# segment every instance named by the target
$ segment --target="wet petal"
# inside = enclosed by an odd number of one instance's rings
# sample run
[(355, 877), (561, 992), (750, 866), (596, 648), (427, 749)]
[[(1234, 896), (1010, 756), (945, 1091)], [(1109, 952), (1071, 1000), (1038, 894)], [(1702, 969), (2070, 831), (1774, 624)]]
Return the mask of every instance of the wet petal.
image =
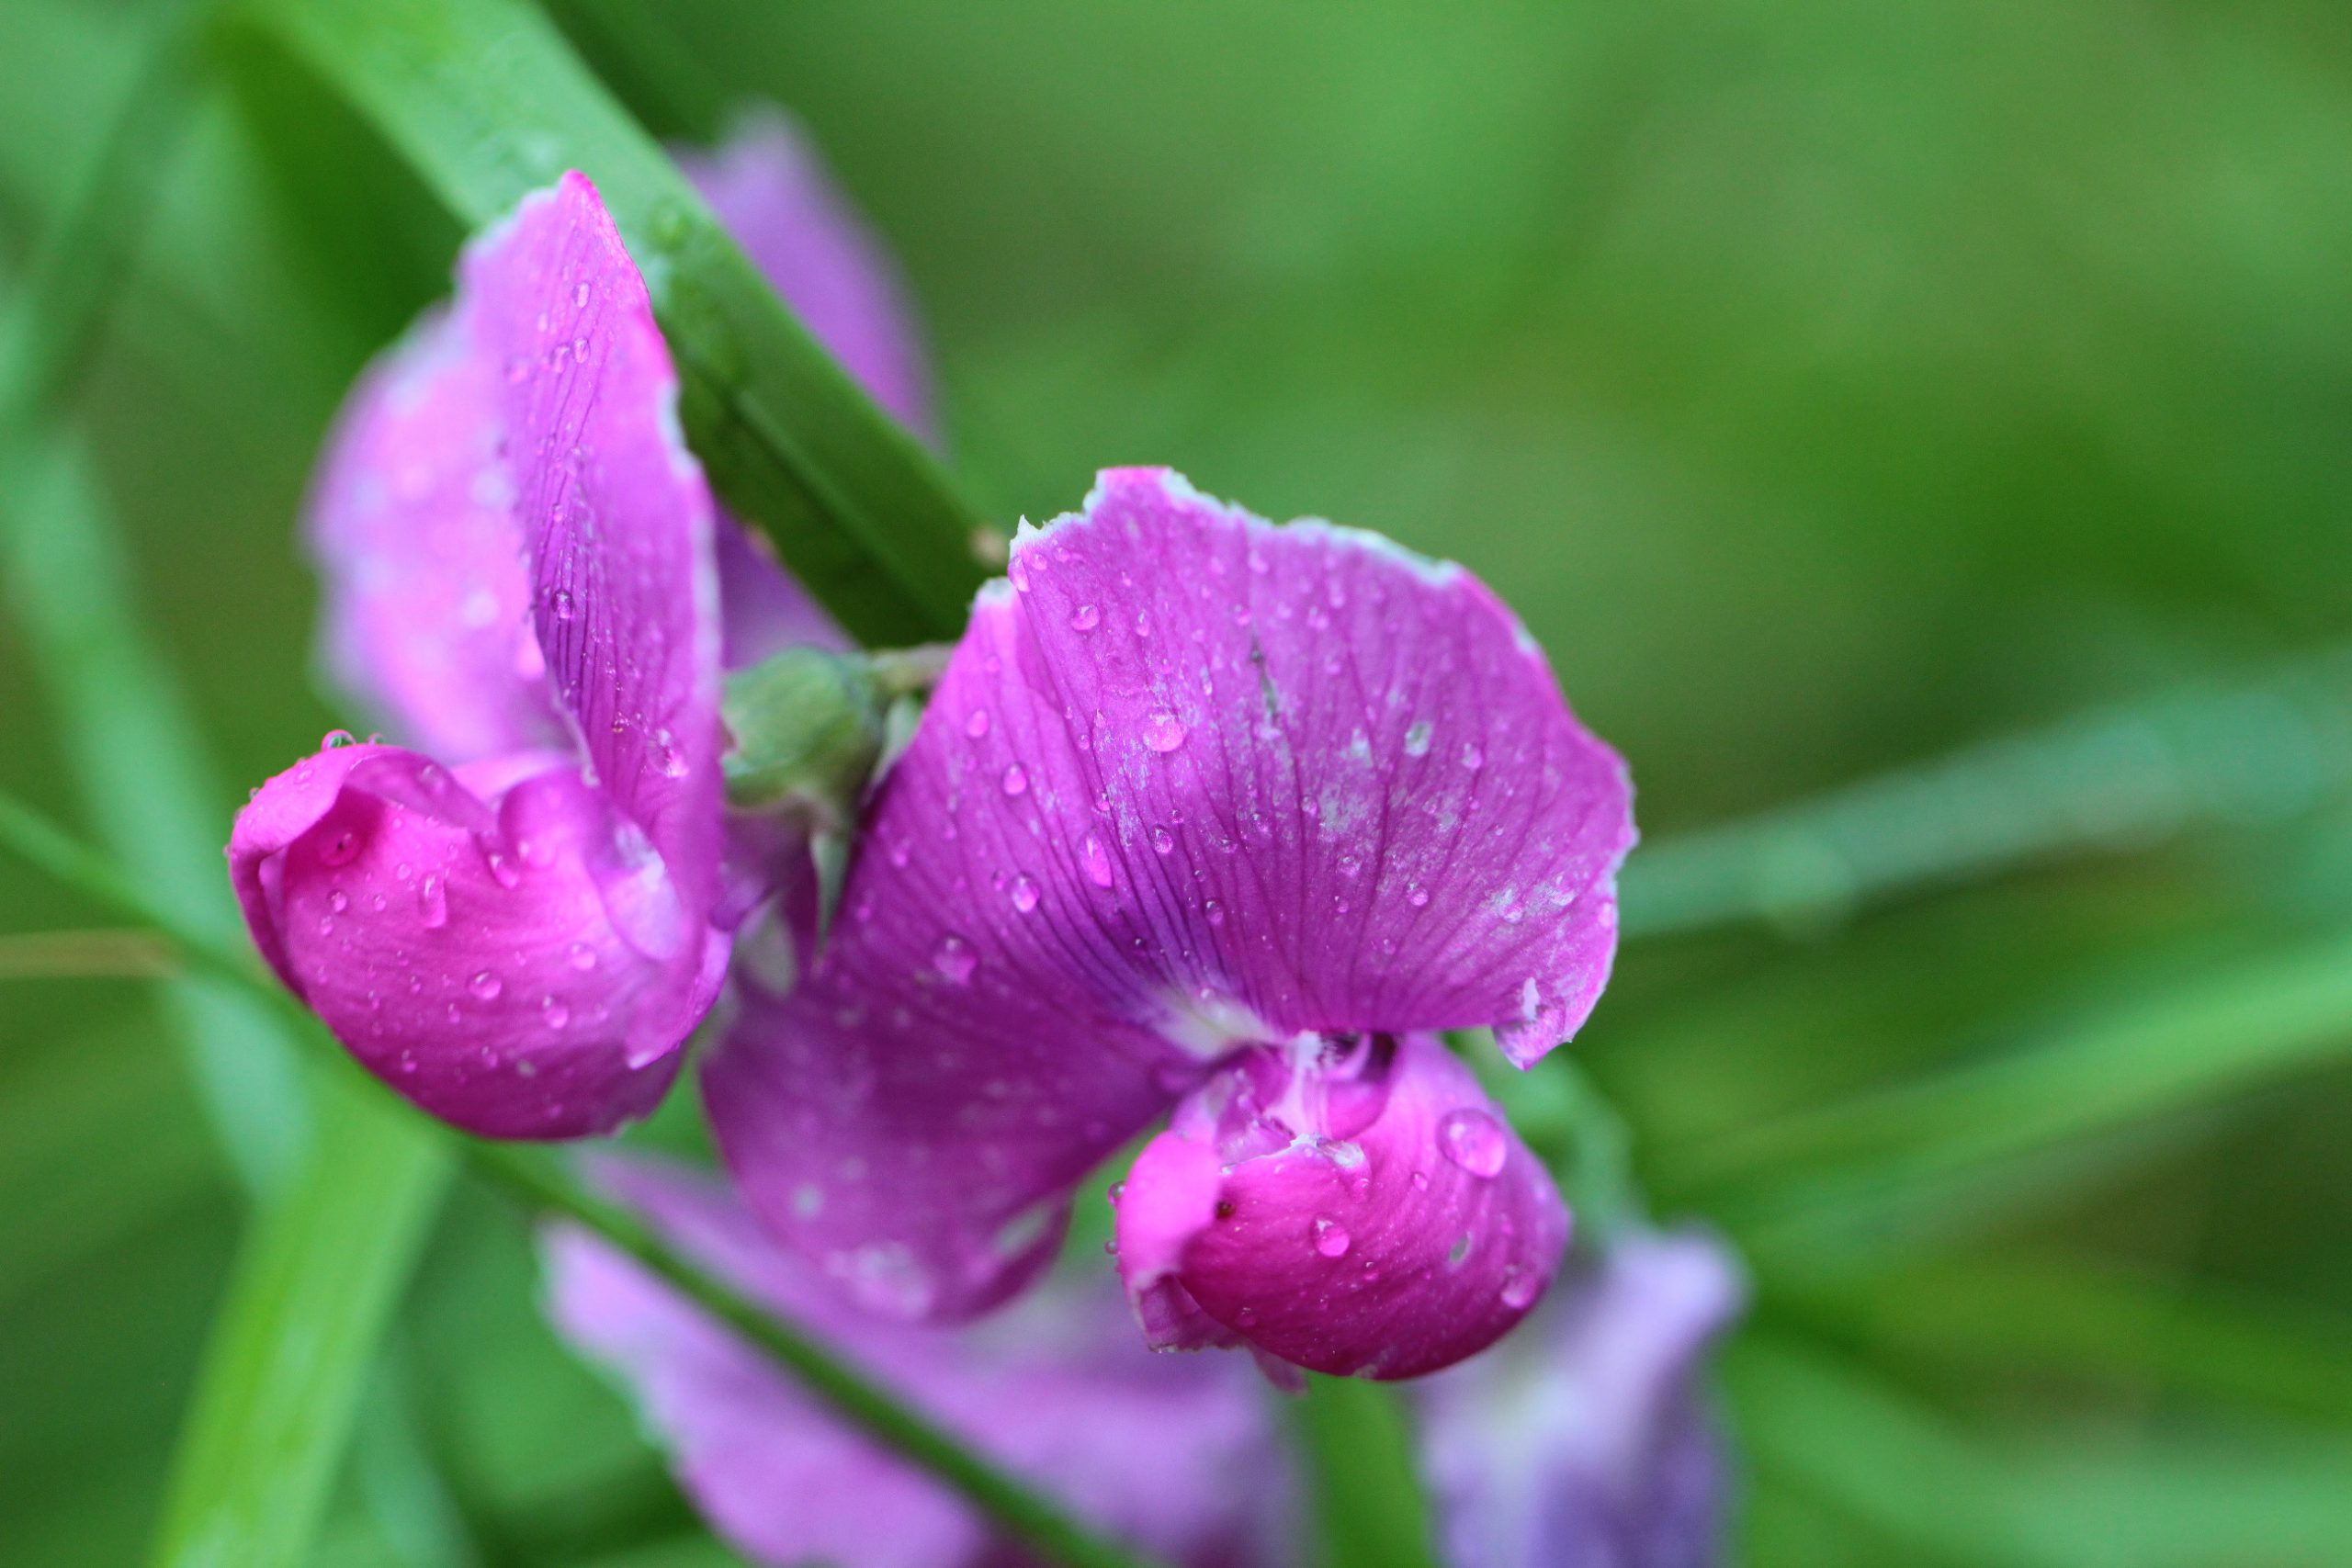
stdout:
[(447, 314), (436, 311), (365, 372), (338, 421), (308, 510), (310, 544), (323, 582), (322, 651), (330, 675), (368, 710), (372, 722), (435, 755), (461, 761), (561, 741), (564, 732), (550, 702), (529, 610), (531, 592), (506, 469), (498, 368)]
[[(518, 756), (449, 772), (416, 753), (379, 745), (329, 750), (270, 781), (239, 816), (229, 850), (232, 881), (257, 945), (274, 969), (369, 1070), (425, 1110), (466, 1130), (498, 1137), (563, 1138), (604, 1133), (653, 1107), (678, 1068), (680, 1045), (709, 1004), (725, 964), (725, 943), (704, 926), (679, 926), (661, 863), (620, 850), (611, 805), (560, 757)], [(676, 940), (667, 948), (647, 944), (646, 932)]]
[(889, 254), (833, 186), (814, 149), (792, 120), (771, 107), (744, 117), (723, 145), (712, 151), (676, 150), (676, 161), (725, 227), (810, 333), (880, 406), (926, 440), (933, 440), (930, 379), (914, 318)]
[(991, 1305), (1042, 1263), (1023, 1246), (1085, 1170), (1147, 1126), (1234, 1049), (1322, 1032), (1390, 1032), (1503, 1021), (1528, 1057), (1551, 1044), (1590, 1007), (1614, 947), (1614, 869), (1633, 836), (1623, 766), (1572, 718), (1539, 655), (1492, 596), (1457, 569), (1433, 567), (1374, 538), (1312, 524), (1278, 528), (1204, 500), (1157, 470), (1105, 474), (1086, 512), (1015, 542), (1011, 582), (988, 589), (911, 743), (874, 795), (835, 928), (808, 983), (781, 1004), (749, 1010), (705, 1074), (712, 1122), (730, 1167), (778, 1235), (909, 1311), (949, 1315)]
[(501, 370), (510, 460), (530, 569), (531, 615), (550, 684), (592, 763), (597, 783), (665, 863), (687, 919), (699, 925), (717, 903), (720, 831), (718, 627), (711, 497), (676, 423), (676, 377), (639, 276), (590, 181), (576, 172), (524, 201), (512, 218), (468, 248), (458, 315)]
[[(1278, 1439), (1242, 1369), (1228, 1362), (1139, 1355), (1114, 1292), (1079, 1288), (1046, 1292), (981, 1330), (951, 1334), (899, 1327), (859, 1314), (788, 1262), (714, 1183), (677, 1168), (605, 1159), (596, 1167), (603, 1185), (646, 1213), (680, 1246), (899, 1392), (995, 1459), (1040, 1483), (1102, 1529), (1186, 1564), (1238, 1568), (1289, 1560), (1288, 1484)], [(552, 1230), (547, 1243), (551, 1314), (568, 1339), (617, 1372), (670, 1448), (684, 1488), (734, 1548), (761, 1563), (838, 1562), (845, 1568), (996, 1568), (1015, 1558), (955, 1495), (841, 1425), (767, 1360), (616, 1253), (582, 1232)]]
[(1568, 1220), (1547, 1172), (1518, 1139), (1464, 1067), (1432, 1038), (1417, 1035), (1249, 1053), (1179, 1109), (1174, 1123), (1139, 1156), (1118, 1201), (1119, 1267), (1148, 1334), (1164, 1347), (1242, 1342), (1282, 1360), (1332, 1374), (1408, 1379), (1451, 1364), (1493, 1343), (1533, 1306), (1559, 1264)]
[(1440, 1533), (1451, 1562), (1517, 1568), (1575, 1562), (1599, 1568), (1702, 1568), (1724, 1560), (1723, 1520), (1728, 1466), (1701, 1388), (1705, 1356), (1743, 1309), (1745, 1290), (1737, 1262), (1720, 1243), (1698, 1233), (1628, 1235), (1600, 1260), (1579, 1259), (1527, 1331), (1494, 1354), (1431, 1380), (1416, 1390), (1424, 1460)]

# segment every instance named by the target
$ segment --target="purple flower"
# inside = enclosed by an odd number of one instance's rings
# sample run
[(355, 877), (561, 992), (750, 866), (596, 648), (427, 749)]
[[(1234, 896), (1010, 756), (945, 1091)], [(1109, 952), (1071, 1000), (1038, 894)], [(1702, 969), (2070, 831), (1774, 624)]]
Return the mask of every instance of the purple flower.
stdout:
[[(231, 846), (232, 874), (256, 942), (272, 965), (369, 1068), (435, 1115), (493, 1136), (567, 1137), (604, 1132), (653, 1106), (676, 1073), (679, 1047), (708, 1006), (728, 957), (726, 930), (801, 869), (797, 837), (721, 818), (718, 754), (718, 671), (796, 643), (842, 644), (842, 635), (787, 575), (714, 504), (675, 428), (675, 376), (637, 273), (587, 179), (574, 174), (468, 250), (455, 303), (431, 314), (363, 378), (338, 423), (310, 510), (310, 538), (325, 583), (324, 658), (334, 677), (414, 751), (374, 745), (331, 750), (270, 782), (240, 818)], [(697, 171), (712, 198), (829, 347), (906, 418), (927, 418), (914, 339), (879, 261), (782, 120), (771, 118)]]
[(911, 1317), (967, 1317), (1007, 1298), (1049, 1261), (1074, 1183), (1172, 1108), (1175, 1122), (1139, 1159), (1120, 1203), (1121, 1263), (1155, 1344), (1242, 1343), (1313, 1370), (1402, 1377), (1446, 1364), (1487, 1344), (1533, 1304), (1556, 1263), (1567, 1226), (1550, 1179), (1430, 1032), (1493, 1024), (1514, 1059), (1532, 1062), (1582, 1021), (1604, 983), (1615, 940), (1614, 871), (1634, 839), (1623, 764), (1572, 717), (1537, 648), (1483, 585), (1371, 536), (1313, 522), (1275, 528), (1154, 469), (1106, 472), (1082, 512), (1016, 539), (1007, 583), (987, 590), (909, 748), (876, 789), (835, 928), (807, 981), (783, 998), (753, 990), (704, 1077), (707, 1103), (725, 1157), (764, 1222), (870, 1306)]
[[(356, 442), (392, 442), (376, 475), (332, 474), (329, 509), (348, 481), (355, 582), (416, 567), (416, 548), (370, 549), (371, 533), (421, 515), (446, 524), (449, 557), (404, 584), (419, 633), (384, 670), (387, 688), (442, 757), (377, 743), (328, 750), (265, 784), (237, 820), (229, 849), (232, 880), (263, 956), (369, 1069), (435, 1115), (486, 1135), (560, 1137), (601, 1132), (652, 1107), (676, 1071), (678, 1047), (707, 1008), (724, 968), (728, 941), (711, 923), (719, 895), (718, 635), (708, 491), (674, 424), (675, 376), (638, 275), (588, 179), (573, 173), (468, 249), (458, 300), (370, 389)], [(482, 465), (458, 490), (459, 441)]]
[[(1100, 1528), (1195, 1568), (1250, 1568), (1290, 1560), (1290, 1487), (1283, 1454), (1253, 1382), (1239, 1366), (1137, 1356), (1114, 1291), (1046, 1290), (980, 1329), (950, 1332), (890, 1324), (858, 1313), (782, 1254), (718, 1183), (679, 1168), (607, 1158), (596, 1167), (602, 1186), (650, 1218), (674, 1243), (899, 1393), (983, 1452), (1049, 1491)], [(1029, 1561), (939, 1483), (841, 1423), (767, 1359), (625, 1258), (582, 1231), (557, 1228), (546, 1239), (550, 1314), (569, 1341), (617, 1373), (672, 1455), (681, 1484), (726, 1540), (753, 1562), (783, 1565), (820, 1561), (850, 1568), (1004, 1568)]]
[(1480, 1568), (1703, 1568), (1721, 1561), (1726, 1461), (1699, 1386), (1707, 1352), (1742, 1311), (1746, 1290), (1737, 1262), (1720, 1244), (1699, 1233), (1630, 1235), (1600, 1260), (1580, 1259), (1525, 1333), (1494, 1354), (1430, 1380), (1417, 1390), (1423, 1461), (1447, 1561)]

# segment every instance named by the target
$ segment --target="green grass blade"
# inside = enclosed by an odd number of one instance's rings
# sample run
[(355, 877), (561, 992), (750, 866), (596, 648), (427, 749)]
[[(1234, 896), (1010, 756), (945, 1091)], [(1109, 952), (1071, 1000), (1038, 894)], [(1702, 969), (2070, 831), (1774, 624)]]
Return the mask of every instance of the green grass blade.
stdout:
[(1331, 1568), (1430, 1568), (1435, 1562), (1428, 1511), (1420, 1489), (1409, 1417), (1396, 1389), (1375, 1382), (1313, 1376), (1306, 1395), (1289, 1405), (1297, 1445), (1307, 1467), (1320, 1562)]
[(2352, 1052), (2352, 937), (2335, 935), (2292, 951), (2238, 962), (2090, 1017), (1994, 1057), (1725, 1142), (1700, 1185), (1721, 1199), (1720, 1212), (1758, 1246), (1905, 1234), (1938, 1209), (1966, 1205), (1973, 1193), (2002, 1184), (2036, 1160), (2091, 1158), (2120, 1139), (2161, 1148), (2167, 1122)]
[(513, 0), (254, 0), (250, 15), (346, 96), (464, 222), (478, 227), (502, 219), (524, 195), (578, 167), (594, 179), (641, 267), (682, 378), (684, 423), (719, 491), (741, 518), (766, 532), (795, 573), (860, 641), (887, 646), (956, 636), (984, 573), (970, 549), (978, 520), (955, 497), (944, 473), (914, 439), (879, 412), (802, 329), (707, 211), (657, 143), (629, 119), (541, 14)]
[(450, 1146), (357, 1084), (322, 1083), (320, 1135), (296, 1176), (261, 1211), (245, 1242), (211, 1336), (178, 1453), (170, 1495), (152, 1559), (157, 1568), (294, 1568), (306, 1562), (374, 1364), (381, 1336), (409, 1276), (452, 1165)]

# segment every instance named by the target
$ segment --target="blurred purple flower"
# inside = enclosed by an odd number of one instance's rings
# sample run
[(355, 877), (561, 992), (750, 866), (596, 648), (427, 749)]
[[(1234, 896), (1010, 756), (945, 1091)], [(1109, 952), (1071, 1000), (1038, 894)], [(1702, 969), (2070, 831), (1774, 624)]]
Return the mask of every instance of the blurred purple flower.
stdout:
[(1745, 1306), (1745, 1285), (1737, 1261), (1721, 1244), (1702, 1234), (1629, 1235), (1599, 1261), (1577, 1258), (1523, 1335), (1493, 1354), (1430, 1380), (1416, 1390), (1424, 1464), (1444, 1555), (1457, 1568), (1706, 1568), (1722, 1561), (1728, 1461), (1702, 1393), (1705, 1359)]
[[(673, 1243), (901, 1394), (981, 1451), (1038, 1484), (1100, 1528), (1193, 1568), (1268, 1568), (1292, 1560), (1290, 1483), (1283, 1453), (1253, 1379), (1230, 1362), (1138, 1356), (1115, 1292), (1074, 1286), (1044, 1291), (983, 1328), (950, 1332), (896, 1325), (859, 1313), (778, 1249), (718, 1182), (680, 1168), (606, 1158), (594, 1167), (601, 1186), (650, 1218)], [(574, 1347), (612, 1369), (628, 1389), (694, 1502), (731, 1545), (756, 1562), (783, 1566), (820, 1561), (847, 1568), (1009, 1568), (1030, 1561), (944, 1487), (840, 1422), (765, 1357), (587, 1232), (559, 1227), (546, 1236), (550, 1316)]]
[[(310, 538), (325, 583), (324, 652), (332, 673), (414, 751), (374, 745), (329, 750), (270, 782), (241, 817), (231, 847), (233, 877), (264, 956), (369, 1068), (435, 1115), (493, 1136), (568, 1137), (606, 1131), (658, 1102), (724, 970), (728, 928), (794, 874), (796, 845), (722, 822), (717, 762), (718, 670), (798, 642), (841, 646), (842, 634), (770, 557), (714, 504), (675, 428), (675, 376), (638, 274), (588, 181), (575, 174), (469, 248), (455, 303), (430, 314), (362, 378), (338, 423), (310, 510)], [(781, 118), (767, 117), (724, 152), (687, 161), (719, 211), (827, 346), (902, 418), (928, 423), (916, 341), (881, 260)]]
[(1483, 585), (1370, 536), (1311, 523), (1277, 528), (1153, 469), (1106, 472), (1081, 512), (1015, 540), (1008, 583), (987, 590), (908, 750), (876, 789), (835, 928), (806, 984), (780, 998), (753, 989), (703, 1080), (720, 1148), (763, 1220), (869, 1306), (907, 1317), (965, 1318), (1006, 1299), (1050, 1260), (1073, 1186), (1088, 1169), (1173, 1108), (1176, 1122), (1140, 1158), (1120, 1205), (1121, 1264), (1156, 1345), (1241, 1344), (1312, 1370), (1398, 1377), (1432, 1370), (1483, 1348), (1532, 1306), (1555, 1267), (1567, 1224), (1548, 1177), (1429, 1031), (1494, 1024), (1514, 1059), (1532, 1062), (1582, 1021), (1604, 982), (1615, 942), (1614, 871), (1634, 839), (1623, 766), (1572, 717), (1537, 648)]

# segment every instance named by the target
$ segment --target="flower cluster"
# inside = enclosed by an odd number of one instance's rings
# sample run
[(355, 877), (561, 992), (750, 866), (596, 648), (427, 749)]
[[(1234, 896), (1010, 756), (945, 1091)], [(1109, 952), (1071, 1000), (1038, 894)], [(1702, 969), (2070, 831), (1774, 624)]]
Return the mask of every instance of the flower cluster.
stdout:
[[(1191, 1563), (1284, 1561), (1284, 1472), (1229, 1358), (1161, 1361), (1115, 1352), (1105, 1316), (1130, 1316), (1154, 1348), (1245, 1348), (1267, 1371), (1412, 1379), (1464, 1361), (1535, 1309), (1566, 1255), (1570, 1218), (1549, 1176), (1442, 1033), (1485, 1029), (1524, 1067), (1574, 1032), (1603, 987), (1616, 944), (1614, 875), (1634, 838), (1625, 769), (1571, 714), (1541, 651), (1495, 595), (1463, 570), (1321, 521), (1272, 525), (1157, 469), (1107, 470), (1078, 510), (1013, 539), (1006, 577), (982, 591), (905, 744), (854, 800), (847, 865), (822, 928), (805, 820), (729, 803), (725, 679), (803, 644), (844, 649), (838, 629), (711, 497), (675, 420), (676, 378), (642, 280), (589, 180), (573, 173), (467, 250), (455, 298), (367, 374), (335, 434), (311, 510), (331, 671), (401, 743), (333, 744), (258, 789), (228, 846), (233, 883), (261, 953), (366, 1067), (432, 1114), (485, 1136), (564, 1140), (612, 1133), (658, 1104), (723, 992), (700, 1087), (730, 1184), (607, 1159), (598, 1179), (706, 1258), (1096, 1517)], [(558, 1323), (637, 1385), (707, 1512), (754, 1558), (907, 1563), (995, 1561), (968, 1515), (804, 1405), (722, 1332), (583, 1235), (550, 1238)], [(789, 304), (888, 412), (929, 436), (926, 375), (888, 270), (788, 127), (772, 118), (685, 169)], [(1040, 1283), (1083, 1181), (1141, 1138), (1114, 1200), (1116, 1281)], [(892, 1545), (813, 1503), (820, 1476), (894, 1497)], [(1430, 1385), (1435, 1472), (1464, 1470), (1445, 1410), (1493, 1401), (1464, 1371)], [(1155, 1484), (1140, 1490), (1119, 1446), (1157, 1424)], [(1585, 1380), (1606, 1327), (1585, 1326), (1550, 1355)], [(1540, 1541), (1461, 1561), (1553, 1561)]]

